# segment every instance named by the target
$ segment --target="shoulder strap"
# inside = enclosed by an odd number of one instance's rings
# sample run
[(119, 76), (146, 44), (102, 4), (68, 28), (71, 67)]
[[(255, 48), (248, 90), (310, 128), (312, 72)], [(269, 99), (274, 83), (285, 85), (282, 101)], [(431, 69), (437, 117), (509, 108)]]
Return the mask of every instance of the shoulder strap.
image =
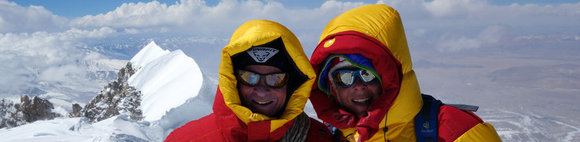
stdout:
[(439, 111), (439, 106), (441, 106), (442, 102), (436, 99), (429, 95), (423, 94), (422, 93), (423, 102), (423, 106), (420, 112), (416, 115), (415, 120), (415, 129), (417, 138), (417, 142), (436, 142), (437, 140), (437, 132), (438, 126), (437, 119)]
[(446, 104), (444, 105), (448, 105), (456, 108), (461, 110), (468, 111), (476, 112), (478, 110), (479, 106), (472, 105), (462, 104)]
[(322, 123), (328, 128), (326, 129), (328, 129), (335, 140), (335, 141), (342, 142), (348, 142), (347, 137), (349, 136), (344, 136), (342, 132), (343, 131), (341, 131), (336, 127), (335, 127), (329, 123), (325, 122)]

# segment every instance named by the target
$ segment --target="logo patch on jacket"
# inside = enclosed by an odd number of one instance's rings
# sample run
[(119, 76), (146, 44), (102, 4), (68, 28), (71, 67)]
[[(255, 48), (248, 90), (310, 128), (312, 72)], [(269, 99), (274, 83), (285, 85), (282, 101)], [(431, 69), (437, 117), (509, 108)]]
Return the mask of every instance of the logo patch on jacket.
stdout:
[(324, 47), (327, 48), (333, 45), (335, 41), (335, 38), (328, 40), (324, 43)]
[(264, 63), (267, 61), (277, 53), (278, 53), (279, 50), (277, 49), (266, 47), (254, 47), (249, 50), (245, 51), (258, 63)]

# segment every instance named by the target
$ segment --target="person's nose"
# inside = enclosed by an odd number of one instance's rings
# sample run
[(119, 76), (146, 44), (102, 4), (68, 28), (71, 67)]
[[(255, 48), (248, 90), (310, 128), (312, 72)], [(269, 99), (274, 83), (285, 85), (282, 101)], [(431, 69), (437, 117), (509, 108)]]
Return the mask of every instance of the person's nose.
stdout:
[(265, 96), (269, 90), (270, 89), (267, 85), (263, 79), (260, 79), (258, 83), (254, 88), (254, 90), (256, 93), (256, 95), (261, 96)]
[(367, 84), (363, 83), (358, 77), (354, 79), (356, 80), (355, 81), (354, 83), (351, 87), (353, 88), (351, 89), (358, 90), (362, 90), (367, 88)]

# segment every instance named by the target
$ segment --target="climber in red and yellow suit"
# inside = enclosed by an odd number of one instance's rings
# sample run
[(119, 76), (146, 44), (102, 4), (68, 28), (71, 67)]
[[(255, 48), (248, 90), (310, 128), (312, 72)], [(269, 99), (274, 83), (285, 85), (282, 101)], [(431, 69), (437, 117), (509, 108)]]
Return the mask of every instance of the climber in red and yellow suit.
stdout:
[[(417, 141), (414, 120), (423, 106), (423, 102), (417, 79), (412, 67), (411, 59), (402, 23), (398, 12), (391, 7), (381, 4), (357, 7), (342, 14), (331, 20), (322, 33), (319, 43), (312, 55), (310, 61), (318, 76), (310, 98), (319, 118), (337, 128), (348, 141), (380, 141), (403, 142)], [(440, 142), (455, 141), (483, 141), (488, 142), (501, 141), (492, 125), (483, 121), (476, 115), (469, 111), (464, 111), (448, 105), (441, 105), (437, 117), (438, 131), (436, 140)], [(365, 101), (374, 100), (367, 105), (366, 111), (362, 114), (355, 114), (336, 99), (337, 88), (330, 85), (331, 78), (328, 74), (334, 69), (332, 65), (339, 65), (341, 61), (349, 61), (346, 67), (353, 66), (368, 71), (356, 73), (362, 77), (353, 78), (360, 84), (363, 77), (375, 77), (367, 72), (376, 73), (382, 89), (377, 97), (354, 100), (352, 101), (363, 105)], [(377, 82), (370, 81), (365, 85), (370, 85)]]
[[(205, 142), (224, 141), (232, 142), (237, 141), (314, 141), (318, 142), (333, 141), (333, 137), (326, 127), (318, 121), (307, 116), (303, 111), (310, 94), (316, 76), (298, 40), (293, 33), (280, 24), (265, 20), (255, 20), (244, 23), (233, 34), (228, 45), (223, 48), (219, 73), (219, 83), (214, 102), (212, 114), (190, 122), (173, 131), (166, 139), (166, 141), (201, 141)], [(248, 100), (253, 98), (242, 97), (241, 86), (246, 84), (246, 88), (262, 90), (269, 90), (287, 88), (287, 95), (279, 112), (270, 112), (258, 113), (255, 111), (264, 111), (256, 108), (263, 108), (285, 98), (270, 101)], [(282, 85), (267, 81), (284, 81), (266, 77), (277, 72), (272, 73), (256, 75), (247, 82), (239, 82), (244, 75), (239, 70), (250, 65), (258, 65), (275, 67), (283, 72), (287, 73), (287, 86), (271, 88), (267, 86), (259, 87), (266, 84), (271, 86)], [(258, 96), (265, 100), (272, 96)], [(253, 78), (258, 83), (250, 85)], [(249, 72), (243, 72), (249, 76), (251, 76)]]

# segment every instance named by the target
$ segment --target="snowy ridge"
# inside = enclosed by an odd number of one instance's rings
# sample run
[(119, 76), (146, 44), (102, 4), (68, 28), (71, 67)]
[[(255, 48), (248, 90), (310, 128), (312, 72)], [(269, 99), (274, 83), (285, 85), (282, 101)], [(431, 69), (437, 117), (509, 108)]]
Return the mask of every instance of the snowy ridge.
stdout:
[(166, 54), (171, 53), (167, 50), (164, 50), (153, 41), (151, 41), (151, 42), (138, 52), (130, 61), (134, 66), (137, 69), (143, 67), (150, 62)]
[(159, 50), (151, 47), (157, 47), (154, 42), (151, 42), (130, 61), (136, 64), (142, 63), (142, 68), (129, 78), (129, 84), (137, 88), (143, 94), (142, 99), (141, 108), (143, 112), (144, 120), (149, 121), (155, 121), (160, 119), (168, 111), (185, 103), (187, 99), (196, 97), (202, 86), (203, 78), (201, 71), (195, 61), (191, 58), (184, 54), (180, 49), (160, 56), (154, 60), (150, 60), (150, 58), (155, 58), (158, 54), (149, 54), (150, 56), (142, 56), (145, 57), (151, 57), (138, 60), (139, 55), (147, 55), (148, 51)]

